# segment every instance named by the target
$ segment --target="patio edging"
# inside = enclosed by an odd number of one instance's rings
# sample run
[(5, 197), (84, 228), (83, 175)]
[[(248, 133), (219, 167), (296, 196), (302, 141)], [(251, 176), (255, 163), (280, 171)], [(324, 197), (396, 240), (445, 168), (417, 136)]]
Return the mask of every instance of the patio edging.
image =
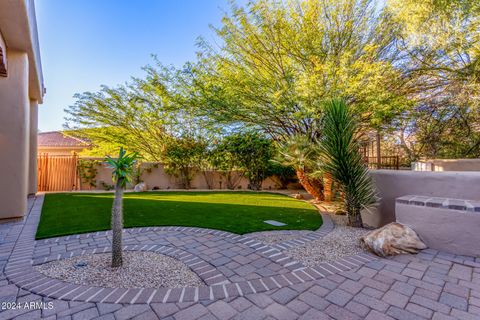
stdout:
[[(293, 260), (284, 264), (291, 272), (252, 280), (230, 283), (224, 283), (195, 287), (169, 288), (113, 288), (79, 285), (48, 277), (33, 269), (33, 263), (32, 259), (35, 241), (34, 237), (39, 220), (44, 198), (41, 194), (35, 200), (5, 268), (6, 277), (18, 287), (33, 293), (46, 297), (72, 301), (141, 304), (157, 302), (193, 302), (205, 300), (215, 300), (268, 291), (297, 284), (317, 280), (335, 274), (348, 271), (378, 258), (368, 253), (363, 253), (339, 259), (333, 262), (322, 263), (314, 267), (306, 267)], [(280, 250), (267, 246), (256, 240), (248, 237), (236, 235), (241, 238), (230, 237), (232, 240), (240, 242), (258, 251), (267, 257), (279, 257), (278, 253), (283, 254)], [(215, 232), (217, 236), (221, 234), (234, 235), (227, 232), (209, 229), (209, 232)], [(182, 259), (193, 259), (194, 255), (186, 252)], [(164, 227), (168, 228), (188, 228), (186, 227)], [(139, 250), (139, 248), (131, 248), (131, 250)], [(152, 251), (154, 247), (149, 246)]]

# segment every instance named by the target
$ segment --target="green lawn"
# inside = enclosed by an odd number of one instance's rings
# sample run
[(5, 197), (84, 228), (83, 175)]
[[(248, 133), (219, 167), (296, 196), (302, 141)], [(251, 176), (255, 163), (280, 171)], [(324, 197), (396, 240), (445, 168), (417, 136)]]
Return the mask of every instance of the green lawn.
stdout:
[[(181, 226), (200, 227), (216, 229), (242, 234), (256, 231), (292, 229), (303, 230), (316, 230), (322, 225), (322, 219), (316, 208), (307, 203), (284, 195), (269, 193), (239, 192), (147, 192), (145, 193), (125, 193), (124, 198), (124, 211), (125, 227), (164, 226)], [(59, 193), (46, 195), (36, 236), (37, 239), (110, 229), (110, 215), (113, 197), (113, 193)], [(277, 227), (264, 223), (265, 220), (276, 220), (288, 224), (283, 227)]]

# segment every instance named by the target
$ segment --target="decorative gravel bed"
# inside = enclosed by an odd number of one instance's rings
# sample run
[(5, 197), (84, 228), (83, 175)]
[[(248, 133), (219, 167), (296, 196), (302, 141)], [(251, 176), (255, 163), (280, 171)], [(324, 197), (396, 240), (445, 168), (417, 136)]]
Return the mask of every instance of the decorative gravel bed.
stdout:
[[(105, 287), (138, 288), (143, 287), (147, 288), (152, 287), (171, 287), (198, 286), (204, 284), (200, 278), (183, 263), (176, 259), (163, 255), (151, 252), (131, 251), (125, 251), (123, 258), (123, 267), (116, 269), (110, 268), (111, 258), (111, 253), (87, 255), (75, 257), (67, 259), (55, 261), (33, 267), (38, 271), (50, 277), (77, 284), (90, 285)], [(79, 264), (86, 263), (86, 266), (81, 267), (75, 266)]]
[(301, 236), (306, 235), (312, 231), (268, 231), (266, 232), (261, 232), (249, 234), (249, 236), (253, 237), (259, 241), (268, 244), (275, 244), (281, 242), (303, 237)]
[(345, 256), (357, 254), (365, 251), (365, 250), (359, 241), (360, 238), (371, 230), (350, 227), (346, 226), (346, 217), (342, 216), (330, 215), (336, 225), (335, 229), (322, 238), (320, 239), (309, 242), (305, 245), (286, 250), (285, 254), (302, 263), (307, 266), (314, 266), (324, 262), (333, 261)]

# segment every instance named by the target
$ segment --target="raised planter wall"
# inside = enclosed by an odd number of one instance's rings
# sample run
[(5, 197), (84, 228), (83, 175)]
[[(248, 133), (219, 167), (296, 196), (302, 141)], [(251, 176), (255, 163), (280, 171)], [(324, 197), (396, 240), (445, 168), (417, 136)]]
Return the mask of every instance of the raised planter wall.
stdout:
[(472, 256), (480, 256), (480, 202), (458, 199), (408, 195), (396, 199), (395, 212), (397, 221), (413, 228), (425, 243), (428, 247), (439, 250), (457, 254)]
[(377, 223), (376, 227), (381, 226), (396, 221), (395, 212), (395, 199), (403, 196), (412, 194), (423, 196), (462, 199), (480, 200), (480, 172), (427, 172), (405, 171), (383, 170), (372, 170), (371, 174), (373, 178), (377, 189), (381, 198), (379, 206), (379, 216), (374, 219)]

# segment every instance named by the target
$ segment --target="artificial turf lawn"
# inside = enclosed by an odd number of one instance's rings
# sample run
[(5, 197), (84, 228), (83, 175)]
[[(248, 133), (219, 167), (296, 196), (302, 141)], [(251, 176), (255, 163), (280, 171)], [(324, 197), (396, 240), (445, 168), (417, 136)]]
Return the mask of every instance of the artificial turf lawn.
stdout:
[[(124, 227), (167, 226), (181, 226), (211, 228), (241, 234), (257, 231), (274, 230), (316, 230), (322, 225), (322, 218), (314, 206), (305, 202), (280, 194), (253, 192), (175, 192), (164, 192), (124, 193)], [(40, 221), (36, 235), (36, 239), (72, 234), (106, 230), (110, 229), (111, 210), (113, 199), (113, 193), (59, 193), (57, 194), (46, 194)], [(264, 223), (265, 220), (275, 220), (288, 224), (282, 227), (277, 227)]]

